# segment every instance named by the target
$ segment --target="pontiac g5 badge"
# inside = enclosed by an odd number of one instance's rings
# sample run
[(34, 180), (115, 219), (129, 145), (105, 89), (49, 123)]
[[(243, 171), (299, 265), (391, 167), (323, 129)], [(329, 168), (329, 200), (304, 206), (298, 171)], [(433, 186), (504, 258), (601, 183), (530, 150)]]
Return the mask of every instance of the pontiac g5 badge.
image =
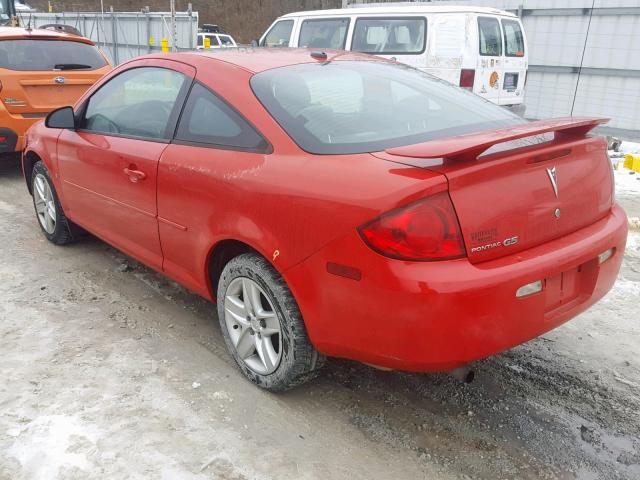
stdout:
[[(547, 172), (556, 198), (559, 198), (557, 178), (556, 166), (551, 168), (547, 168)], [(561, 215), (561, 211), (560, 208), (555, 208), (554, 213), (555, 219), (559, 219)]]

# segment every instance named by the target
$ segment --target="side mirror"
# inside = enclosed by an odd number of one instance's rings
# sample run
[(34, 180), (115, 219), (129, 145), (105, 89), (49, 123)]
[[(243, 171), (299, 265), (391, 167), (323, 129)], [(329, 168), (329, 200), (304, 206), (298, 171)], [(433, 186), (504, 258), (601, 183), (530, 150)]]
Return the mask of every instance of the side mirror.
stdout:
[(45, 120), (45, 126), (49, 128), (66, 129), (76, 129), (76, 124), (74, 112), (72, 107), (67, 106), (55, 110), (48, 114)]
[(259, 43), (258, 40), (254, 39), (251, 42), (251, 47), (259, 47)]

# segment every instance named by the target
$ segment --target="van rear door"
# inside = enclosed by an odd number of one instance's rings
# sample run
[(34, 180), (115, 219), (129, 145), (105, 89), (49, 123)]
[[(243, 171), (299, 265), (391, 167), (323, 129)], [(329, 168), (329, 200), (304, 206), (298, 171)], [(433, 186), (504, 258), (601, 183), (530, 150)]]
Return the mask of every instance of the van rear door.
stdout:
[(500, 91), (502, 84), (502, 55), (503, 45), (501, 27), (498, 19), (494, 16), (477, 16), (478, 38), (479, 42), (478, 49), (479, 56), (477, 61), (476, 74), (474, 86), (474, 92), (486, 99), (499, 104)]
[(527, 66), (527, 56), (524, 33), (520, 21), (516, 19), (501, 18), (501, 21), (504, 38), (504, 66), (500, 92), (499, 104), (504, 105), (518, 104), (523, 102), (523, 95)]

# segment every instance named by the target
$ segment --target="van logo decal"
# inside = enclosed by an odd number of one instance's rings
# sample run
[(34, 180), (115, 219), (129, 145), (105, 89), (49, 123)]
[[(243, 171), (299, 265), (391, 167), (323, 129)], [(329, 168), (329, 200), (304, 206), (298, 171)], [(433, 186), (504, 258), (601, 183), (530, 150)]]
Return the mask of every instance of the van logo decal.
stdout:
[(559, 198), (557, 179), (556, 167), (552, 167), (554, 168), (547, 168), (547, 172), (555, 194), (556, 198)]
[(54, 82), (57, 84), (64, 84), (65, 82), (65, 77), (61, 76), (59, 76), (54, 78)]

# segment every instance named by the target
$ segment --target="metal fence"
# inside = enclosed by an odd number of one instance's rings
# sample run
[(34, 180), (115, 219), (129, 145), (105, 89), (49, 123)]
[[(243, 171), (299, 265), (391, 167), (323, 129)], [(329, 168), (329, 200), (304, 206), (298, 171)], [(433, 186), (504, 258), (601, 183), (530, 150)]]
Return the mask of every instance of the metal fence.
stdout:
[[(521, 16), (527, 36), (529, 49), (529, 72), (525, 93), (526, 113), (527, 118), (540, 118), (566, 115), (611, 117), (611, 122), (601, 131), (640, 141), (640, 0), (565, 0), (561, 2), (550, 0), (484, 0), (442, 1), (415, 2), (428, 5), (468, 5), (492, 7), (511, 11)], [(372, 6), (370, 2), (343, 0), (344, 6)], [(385, 6), (407, 4), (406, 2), (384, 2)]]
[(198, 12), (175, 12), (175, 34), (172, 25), (172, 14), (167, 12), (109, 12), (85, 13), (24, 13), (20, 18), (21, 25), (35, 28), (48, 24), (63, 24), (75, 27), (85, 36), (93, 40), (116, 65), (134, 57), (162, 50), (162, 41), (166, 41), (170, 50), (195, 50), (198, 30)]

